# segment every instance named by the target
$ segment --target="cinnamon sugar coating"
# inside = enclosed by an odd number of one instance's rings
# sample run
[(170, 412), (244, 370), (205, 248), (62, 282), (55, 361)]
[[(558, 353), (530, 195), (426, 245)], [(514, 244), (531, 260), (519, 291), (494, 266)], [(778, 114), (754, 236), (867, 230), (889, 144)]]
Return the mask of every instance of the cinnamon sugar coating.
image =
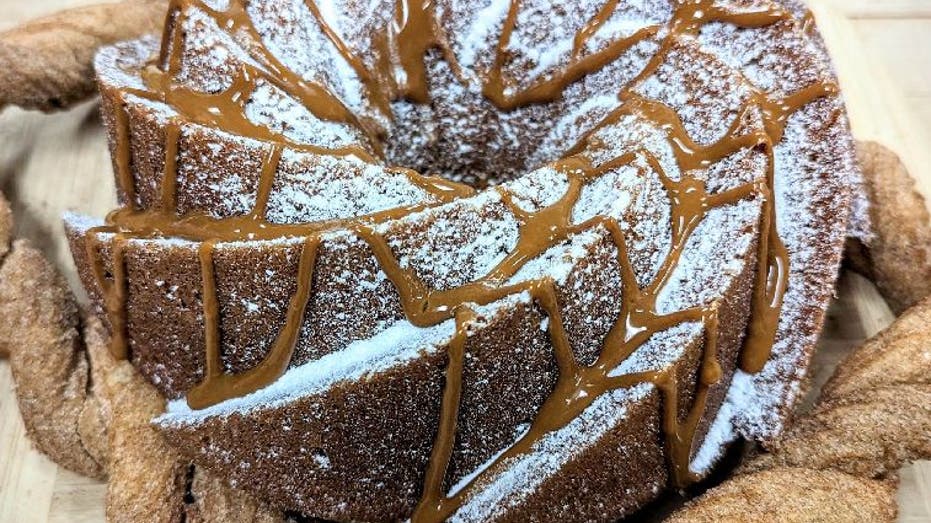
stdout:
[(115, 362), (104, 378), (110, 421), (108, 428), (109, 460), (108, 466), (109, 476), (107, 494), (107, 517), (109, 521), (137, 521), (149, 519), (161, 521), (183, 521), (185, 485), (185, 476), (188, 466), (149, 424), (150, 420), (164, 410), (164, 400), (146, 384), (128, 362)]
[(882, 477), (894, 474), (902, 464), (931, 456), (931, 389), (929, 385), (931, 357), (926, 340), (928, 322), (931, 317), (931, 302), (925, 300), (905, 313), (891, 326), (866, 342), (841, 362), (832, 378), (825, 386), (818, 404), (813, 411), (802, 416), (784, 435), (770, 454), (765, 454), (750, 462), (746, 467), (755, 470), (781, 465), (836, 469), (863, 477)]
[(904, 384), (895, 386), (875, 388), (824, 401), (811, 413), (797, 420), (775, 447), (771, 453), (762, 456), (748, 466), (751, 470), (776, 466), (802, 466), (815, 469), (834, 469), (865, 478), (882, 477), (894, 474), (905, 463), (931, 456), (931, 386), (922, 384)]
[(859, 243), (851, 246), (854, 268), (873, 279), (895, 313), (900, 314), (931, 293), (931, 224), (925, 200), (915, 188), (915, 182), (897, 155), (886, 147), (874, 142), (859, 142), (857, 148), (858, 156), (864, 173), (866, 193), (870, 203), (870, 214), (875, 237), (867, 244)]
[(874, 388), (903, 385), (917, 385), (928, 384), (931, 379), (931, 351), (927, 342), (927, 326), (931, 319), (931, 302), (926, 299), (899, 316), (893, 324), (866, 342), (858, 349), (846, 357), (835, 373), (822, 389), (822, 396), (831, 399), (841, 398), (856, 392), (864, 392)]
[(240, 523), (276, 523), (289, 520), (282, 513), (270, 508), (266, 503), (258, 501), (243, 491), (231, 488), (211, 473), (201, 468), (194, 468), (189, 491), (193, 501), (186, 506), (186, 521), (194, 523), (221, 523), (233, 521)]
[(161, 0), (124, 0), (115, 5), (99, 4), (79, 7), (48, 15), (4, 31), (0, 37), (0, 107), (12, 105), (49, 112), (64, 109), (95, 94), (93, 78), (93, 55), (99, 47), (127, 39), (139, 37), (158, 28), (162, 22), (167, 1)]
[(103, 478), (105, 467), (100, 461), (100, 445), (93, 440), (101, 435), (94, 418), (85, 412), (89, 369), (80, 333), (77, 305), (62, 276), (56, 272), (40, 253), (25, 241), (16, 241), (0, 268), (0, 317), (7, 335), (3, 342), (7, 345), (19, 408), (28, 434), (39, 449), (67, 468), (92, 477)]
[(774, 469), (740, 476), (717, 487), (672, 516), (668, 521), (678, 523), (733, 521), (782, 521), (791, 522), (814, 521), (833, 522), (864, 521), (887, 522), (896, 521), (895, 483), (864, 479), (834, 471), (819, 471), (802, 468), (781, 467)]
[[(13, 229), (14, 223), (11, 209), (9, 203), (3, 195), (0, 195), (0, 264), (1, 266), (12, 245)], [(8, 357), (10, 351), (9, 342), (5, 340), (10, 340), (12, 325), (6, 321), (0, 324), (0, 357)]]

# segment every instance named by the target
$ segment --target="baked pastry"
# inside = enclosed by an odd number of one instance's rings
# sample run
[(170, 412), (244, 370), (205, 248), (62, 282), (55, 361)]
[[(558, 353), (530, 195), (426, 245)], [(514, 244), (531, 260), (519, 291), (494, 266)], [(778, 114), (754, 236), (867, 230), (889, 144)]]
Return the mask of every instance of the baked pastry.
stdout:
[(765, 440), (779, 433), (803, 377), (832, 289), (849, 215), (850, 188), (856, 169), (844, 111), (829, 66), (792, 12), (768, 2), (472, 2), (346, 2), (185, 0), (173, 3), (161, 45), (148, 38), (105, 49), (96, 62), (122, 206), (102, 224), (79, 216), (66, 219), (76, 262), (89, 294), (110, 325), (116, 355), (127, 358), (172, 402), (156, 423), (185, 456), (278, 507), (336, 520), (616, 519), (641, 507), (669, 484), (683, 485), (705, 474), (727, 443), (739, 435)]
[[(63, 278), (27, 240), (16, 240), (6, 257), (0, 260), (0, 333), (3, 337), (3, 355), (9, 358), (10, 370), (15, 381), (17, 401), (26, 431), (36, 448), (67, 469), (98, 479), (106, 477), (102, 465), (105, 461), (103, 425), (96, 413), (89, 384), (89, 363), (83, 352), (77, 305)], [(0, 207), (8, 206), (0, 194)]]
[(799, 521), (845, 522), (854, 521), (895, 522), (897, 513), (895, 481), (881, 481), (862, 478), (835, 471), (787, 467), (773, 469), (736, 477), (713, 489), (668, 519), (669, 523), (699, 523), (725, 521)]
[(869, 195), (873, 239), (868, 243), (849, 240), (846, 257), (849, 266), (874, 281), (891, 309), (898, 315), (920, 302), (931, 293), (931, 221), (924, 197), (916, 189), (914, 179), (894, 152), (875, 142), (858, 142), (857, 151), (865, 182), (865, 194)]

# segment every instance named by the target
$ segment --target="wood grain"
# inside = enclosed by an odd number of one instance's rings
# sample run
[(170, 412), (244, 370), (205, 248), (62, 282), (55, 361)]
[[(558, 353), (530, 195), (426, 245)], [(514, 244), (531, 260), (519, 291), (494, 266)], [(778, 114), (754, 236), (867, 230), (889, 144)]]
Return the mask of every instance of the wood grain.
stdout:
[[(836, 63), (856, 135), (862, 139), (875, 139), (897, 150), (918, 180), (921, 191), (931, 197), (931, 36), (931, 0), (818, 0), (813, 6)], [(61, 232), (60, 215), (68, 209), (102, 216), (114, 203), (111, 168), (95, 103), (91, 101), (65, 114), (43, 115), (10, 109), (0, 113), (0, 187), (13, 201), (19, 235), (32, 239), (75, 283), (74, 272)], [(60, 469), (32, 448), (25, 436), (15, 401), (8, 365), (0, 361), (0, 522), (103, 522), (104, 485)], [(819, 387), (846, 352), (890, 323), (892, 315), (869, 281), (847, 273), (840, 280), (837, 299), (831, 309), (815, 367), (814, 389)], [(899, 495), (901, 522), (931, 522), (931, 461), (904, 467)], [(46, 0), (42, 2), (0, 0), (0, 31), (22, 20), (62, 8), (90, 3), (84, 0)]]

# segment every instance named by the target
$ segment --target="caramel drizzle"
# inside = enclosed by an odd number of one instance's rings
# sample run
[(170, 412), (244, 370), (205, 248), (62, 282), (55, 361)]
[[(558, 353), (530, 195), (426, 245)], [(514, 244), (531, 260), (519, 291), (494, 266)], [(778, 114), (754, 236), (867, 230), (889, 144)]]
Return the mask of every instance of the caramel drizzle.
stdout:
[(618, 5), (618, 0), (608, 0), (599, 10), (595, 17), (586, 24), (574, 37), (573, 42), (572, 59), (578, 59), (581, 55), (587, 42), (601, 29), (615, 11)]
[[(110, 352), (117, 361), (127, 359), (129, 355), (126, 306), (127, 294), (127, 287), (126, 268), (124, 254), (126, 234), (118, 232), (117, 228), (109, 226), (102, 226), (89, 229), (85, 234), (85, 256), (89, 262), (100, 293), (110, 326)], [(112, 272), (109, 276), (101, 260), (102, 255), (98, 255), (99, 242), (97, 237), (101, 234), (115, 234), (111, 244), (111, 260)]]
[(810, 9), (806, 9), (803, 16), (801, 23), (801, 28), (803, 32), (807, 35), (811, 35), (815, 32), (816, 26), (816, 22), (814, 14)]
[(216, 294), (216, 278), (214, 268), (214, 249), (216, 241), (212, 240), (201, 243), (199, 251), (204, 293), (204, 313), (206, 352), (206, 363), (204, 380), (188, 392), (188, 403), (194, 408), (198, 406), (208, 406), (233, 397), (243, 396), (267, 385), (284, 373), (289, 364), (298, 340), (304, 314), (310, 295), (316, 255), (320, 242), (319, 236), (307, 236), (302, 248), (297, 277), (298, 287), (288, 307), (285, 325), (276, 338), (269, 352), (259, 365), (241, 373), (234, 374), (226, 373), (223, 369), (220, 350), (219, 304)]
[[(434, 198), (434, 203), (391, 209), (352, 219), (302, 224), (280, 224), (269, 222), (266, 217), (270, 197), (285, 145), (271, 142), (266, 152), (253, 209), (247, 215), (218, 219), (199, 212), (177, 216), (177, 158), (181, 136), (180, 126), (173, 120), (165, 126), (166, 143), (160, 208), (140, 210), (129, 204), (108, 214), (106, 225), (89, 229), (85, 234), (85, 248), (111, 324), (111, 352), (118, 360), (129, 357), (126, 310), (127, 289), (126, 242), (133, 239), (176, 237), (201, 242), (198, 253), (202, 274), (206, 356), (205, 379), (189, 392), (188, 403), (195, 408), (201, 408), (247, 394), (273, 382), (285, 372), (294, 350), (310, 292), (316, 251), (323, 232), (360, 224), (375, 224), (399, 218), (433, 205), (450, 202), (474, 194), (474, 189), (449, 181), (421, 175), (412, 170), (396, 169)], [(215, 245), (223, 241), (278, 239), (287, 237), (305, 237), (298, 272), (298, 289), (289, 306), (285, 325), (265, 358), (255, 367), (244, 373), (233, 375), (223, 373), (219, 345), (219, 313), (213, 264)], [(101, 257), (97, 255), (100, 234), (113, 234), (111, 259), (112, 275), (108, 276)], [(119, 142), (118, 148), (130, 149), (127, 141)]]
[(134, 210), (138, 205), (135, 188), (135, 182), (132, 169), (132, 150), (130, 142), (130, 127), (129, 116), (125, 109), (115, 111), (115, 138), (116, 146), (113, 154), (118, 187), (123, 205)]
[[(350, 111), (335, 94), (322, 84), (305, 80), (282, 64), (265, 46), (247, 11), (245, 0), (230, 0), (227, 9), (223, 11), (215, 10), (201, 0), (171, 0), (158, 63), (162, 64), (163, 68), (153, 64), (145, 68), (142, 75), (146, 89), (124, 89), (124, 93), (169, 105), (180, 115), (194, 123), (259, 140), (283, 143), (296, 150), (342, 156), (353, 155), (371, 163), (377, 160), (367, 149), (357, 145), (339, 148), (327, 148), (294, 142), (285, 137), (284, 133), (252, 122), (246, 115), (246, 107), (262, 81), (271, 85), (297, 100), (315, 116), (325, 121), (344, 123), (362, 130), (368, 138), (369, 144), (376, 154), (380, 154), (379, 131)], [(188, 6), (198, 8), (220, 26), (246, 42), (240, 42), (255, 63), (245, 63), (235, 72), (228, 87), (217, 93), (200, 92), (175, 82), (181, 70), (184, 48), (184, 31), (173, 28), (182, 26), (186, 19)]]
[[(245, 0), (230, 0), (225, 11), (214, 10), (201, 0), (174, 0), (179, 10), (179, 17), (185, 16), (185, 11), (181, 8), (181, 4), (194, 5), (216, 21), (217, 25), (242, 38), (246, 37), (246, 48), (251, 58), (257, 62), (260, 67), (246, 65), (245, 69), (297, 99), (310, 111), (321, 120), (351, 124), (366, 129), (362, 122), (343, 104), (341, 100), (324, 85), (314, 82), (306, 81), (279, 61), (262, 42), (262, 38), (247, 11)], [(162, 60), (169, 60), (167, 72), (173, 79), (180, 71), (181, 59), (180, 37), (184, 31), (175, 31), (179, 41), (170, 58), (162, 56)], [(176, 23), (181, 24), (181, 18)]]
[(384, 114), (390, 116), (391, 112), (390, 105), (392, 93), (396, 91), (397, 85), (389, 80), (389, 76), (385, 75), (383, 69), (369, 70), (362, 58), (355, 54), (347, 43), (340, 37), (336, 31), (324, 18), (315, 0), (305, 0), (305, 4), (311, 12), (328, 38), (334, 45), (340, 54), (353, 69), (366, 89), (366, 93), (378, 109)]
[[(293, 353), (311, 288), (316, 254), (322, 231), (346, 227), (368, 244), (384, 272), (397, 288), (407, 320), (423, 328), (454, 318), (457, 327), (448, 347), (449, 358), (438, 433), (425, 476), (423, 496), (412, 517), (416, 522), (444, 520), (464, 502), (476, 480), (448, 496), (442, 489), (454, 446), (461, 391), (464, 350), (474, 312), (464, 303), (486, 304), (525, 291), (549, 319), (548, 331), (560, 373), (556, 385), (527, 432), (487, 467), (529, 452), (544, 435), (564, 427), (606, 392), (645, 383), (654, 384), (663, 396), (663, 423), (671, 481), (679, 487), (695, 479), (689, 468), (696, 432), (705, 410), (709, 390), (723, 378), (717, 355), (718, 312), (714, 304), (662, 315), (655, 310), (658, 293), (668, 281), (691, 234), (710, 209), (756, 197), (763, 200), (759, 263), (753, 298), (753, 314), (740, 364), (748, 372), (757, 372), (769, 358), (787, 284), (788, 254), (777, 233), (773, 193), (773, 144), (780, 142), (788, 118), (809, 101), (836, 94), (836, 86), (827, 82), (815, 84), (779, 101), (755, 92), (723, 139), (705, 148), (692, 142), (674, 110), (625, 90), (618, 96), (624, 104), (600, 125), (635, 111), (667, 130), (682, 174), (679, 180), (668, 179), (657, 160), (643, 150), (594, 167), (583, 156), (588, 137), (555, 166), (570, 180), (566, 194), (554, 204), (531, 213), (520, 208), (502, 188), (502, 199), (521, 224), (518, 245), (489, 275), (459, 287), (442, 291), (431, 290), (409, 269), (404, 269), (374, 225), (421, 210), (423, 206), (390, 210), (355, 219), (309, 224), (272, 224), (264, 217), (284, 147), (328, 154), (352, 154), (371, 162), (377, 159), (360, 147), (332, 150), (291, 143), (281, 134), (251, 123), (245, 116), (245, 104), (259, 77), (301, 100), (318, 117), (356, 125), (375, 136), (324, 87), (296, 78), (269, 53), (246, 13), (243, 0), (232, 0), (226, 12), (213, 11), (199, 0), (174, 0), (169, 17), (180, 25), (186, 3), (197, 5), (222, 26), (248, 36), (251, 55), (261, 67), (244, 66), (229, 88), (216, 94), (197, 93), (173, 83), (181, 61), (181, 30), (163, 40), (162, 61), (166, 70), (150, 67), (145, 73), (148, 90), (126, 90), (130, 94), (169, 104), (190, 121), (269, 142), (253, 211), (245, 216), (217, 219), (199, 213), (177, 216), (177, 154), (180, 129), (174, 120), (166, 125), (166, 153), (160, 209), (137, 210), (127, 113), (117, 111), (115, 164), (125, 207), (108, 215), (108, 225), (88, 231), (85, 245), (110, 319), (115, 357), (127, 358), (125, 245), (132, 238), (175, 236), (202, 242), (198, 252), (203, 283), (206, 362), (204, 379), (187, 396), (192, 408), (204, 407), (263, 388), (284, 374)], [(261, 364), (235, 376), (222, 370), (219, 312), (214, 263), (216, 244), (226, 240), (304, 237), (298, 271), (298, 287), (289, 304), (286, 323)], [(593, 366), (578, 365), (568, 341), (552, 280), (545, 278), (513, 284), (505, 284), (526, 262), (573, 235), (596, 227), (608, 231), (617, 250), (623, 285), (622, 308)], [(613, 169), (632, 164), (640, 157), (659, 175), (672, 204), (672, 246), (651, 284), (640, 290), (631, 266), (622, 229), (616, 220), (602, 215), (574, 226), (570, 214), (585, 183)], [(430, 48), (441, 47), (449, 59), (430, 0), (400, 0), (394, 25), (374, 37), (384, 52), (372, 72), (324, 21), (312, 0), (306, 2), (344, 58), (354, 67), (375, 103), (385, 109), (389, 100), (404, 97), (423, 102), (429, 97), (423, 56)], [(649, 27), (585, 57), (581, 51), (617, 8), (617, 0), (609, 0), (575, 37), (571, 62), (555, 75), (518, 92), (503, 79), (507, 46), (516, 24), (519, 0), (512, 0), (492, 69), (485, 74), (482, 92), (502, 110), (557, 100), (567, 85), (604, 66), (641, 40), (659, 35), (659, 27)], [(615, 376), (610, 373), (654, 334), (684, 322), (702, 322), (705, 334), (697, 388), (684, 418), (680, 417), (680, 394), (677, 377), (667, 370)], [(784, 10), (734, 14), (705, 0), (681, 1), (658, 52), (633, 84), (653, 73), (665, 58), (675, 34), (693, 33), (710, 20), (757, 28), (790, 18)], [(764, 147), (769, 156), (768, 180), (709, 195), (701, 180), (688, 175), (747, 147)], [(443, 203), (472, 193), (469, 188), (404, 171), (411, 180)], [(766, 133), (738, 133), (744, 114), (756, 107), (763, 111)], [(99, 233), (113, 233), (111, 278), (97, 253)], [(396, 58), (405, 74), (399, 82), (390, 70)]]
[(259, 220), (265, 218), (274, 182), (275, 175), (278, 169), (284, 149), (282, 145), (278, 144), (273, 144), (269, 149), (266, 157), (262, 165), (262, 171), (258, 188), (256, 200), (253, 210), (250, 216), (253, 220)]
[[(684, 174), (678, 182), (667, 177), (657, 159), (642, 150), (638, 154), (619, 157), (595, 169), (584, 166), (576, 155), (559, 165), (571, 180), (566, 194), (559, 202), (534, 213), (526, 213), (511, 203), (511, 211), (523, 221), (519, 243), (502, 264), (508, 267), (507, 275), (517, 271), (513, 269), (569, 236), (600, 226), (608, 230), (618, 250), (618, 263), (622, 270), (623, 303), (621, 313), (603, 342), (599, 357), (593, 366), (585, 367), (577, 364), (568, 341), (552, 281), (536, 280), (514, 290), (527, 291), (549, 319), (549, 334), (559, 367), (559, 377), (555, 389), (539, 410), (529, 430), (487, 466), (486, 470), (508, 459), (527, 453), (540, 438), (567, 425), (604, 393), (644, 383), (653, 383), (664, 396), (663, 427), (672, 482), (680, 487), (697, 478), (688, 468), (694, 436), (705, 409), (709, 389), (721, 380), (722, 371), (717, 360), (717, 305), (695, 308), (664, 315), (656, 312), (656, 301), (660, 291), (668, 282), (691, 234), (709, 210), (762, 194), (760, 184), (748, 183), (718, 194), (708, 194), (702, 181)], [(615, 219), (601, 216), (577, 226), (569, 226), (571, 213), (580, 193), (581, 183), (620, 166), (630, 164), (636, 156), (645, 158), (651, 169), (659, 175), (672, 204), (672, 247), (652, 283), (640, 291), (628, 257), (624, 235)], [(611, 372), (653, 335), (684, 322), (702, 322), (706, 333), (697, 391), (685, 420), (680, 420), (678, 382), (669, 369), (611, 377)], [(423, 497), (412, 518), (416, 522), (442, 521), (450, 516), (465, 500), (475, 480), (448, 497), (442, 490), (455, 433), (455, 420), (458, 416), (458, 397), (461, 386), (461, 364), (456, 362), (458, 355), (451, 352), (437, 443), (427, 472)], [(649, 117), (673, 135), (680, 166), (708, 166), (743, 148), (765, 143), (767, 137), (756, 134), (739, 134), (742, 118), (737, 118), (723, 139), (703, 148), (690, 139), (675, 112), (654, 107), (650, 112), (645, 101), (624, 106), (605, 120), (605, 125), (633, 111)], [(457, 315), (457, 335), (449, 346), (459, 347), (464, 330)], [(472, 303), (485, 303), (483, 295), (472, 294)], [(497, 267), (490, 274), (500, 273)]]
[(569, 63), (561, 70), (548, 77), (541, 78), (522, 90), (517, 90), (514, 82), (503, 78), (508, 54), (507, 47), (516, 26), (520, 0), (511, 0), (508, 13), (496, 48), (493, 66), (484, 76), (482, 89), (483, 95), (502, 110), (511, 110), (527, 105), (552, 102), (560, 99), (566, 87), (593, 72), (599, 70), (619, 57), (635, 45), (657, 34), (660, 26), (652, 26), (640, 29), (631, 36), (613, 41), (602, 50), (583, 56), (584, 44), (609, 20), (617, 5), (617, 0), (610, 0), (583, 29), (575, 36), (573, 49)]

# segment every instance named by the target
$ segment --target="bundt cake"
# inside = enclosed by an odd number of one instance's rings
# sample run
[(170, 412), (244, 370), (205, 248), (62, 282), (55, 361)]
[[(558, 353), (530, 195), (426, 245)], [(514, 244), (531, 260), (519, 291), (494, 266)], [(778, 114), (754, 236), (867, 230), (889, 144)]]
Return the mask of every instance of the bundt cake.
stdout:
[(765, 440), (779, 434), (799, 391), (833, 287), (857, 176), (845, 111), (829, 64), (805, 11), (765, 0), (369, 0), (176, 0), (171, 5), (163, 35), (104, 48), (95, 61), (121, 206), (102, 221), (75, 215), (65, 218), (73, 254), (89, 296), (111, 331), (114, 355), (126, 358), (171, 402), (155, 424), (184, 455), (276, 506), (312, 517), (344, 521), (615, 520), (638, 510), (668, 486), (681, 487), (704, 476), (736, 437)]

